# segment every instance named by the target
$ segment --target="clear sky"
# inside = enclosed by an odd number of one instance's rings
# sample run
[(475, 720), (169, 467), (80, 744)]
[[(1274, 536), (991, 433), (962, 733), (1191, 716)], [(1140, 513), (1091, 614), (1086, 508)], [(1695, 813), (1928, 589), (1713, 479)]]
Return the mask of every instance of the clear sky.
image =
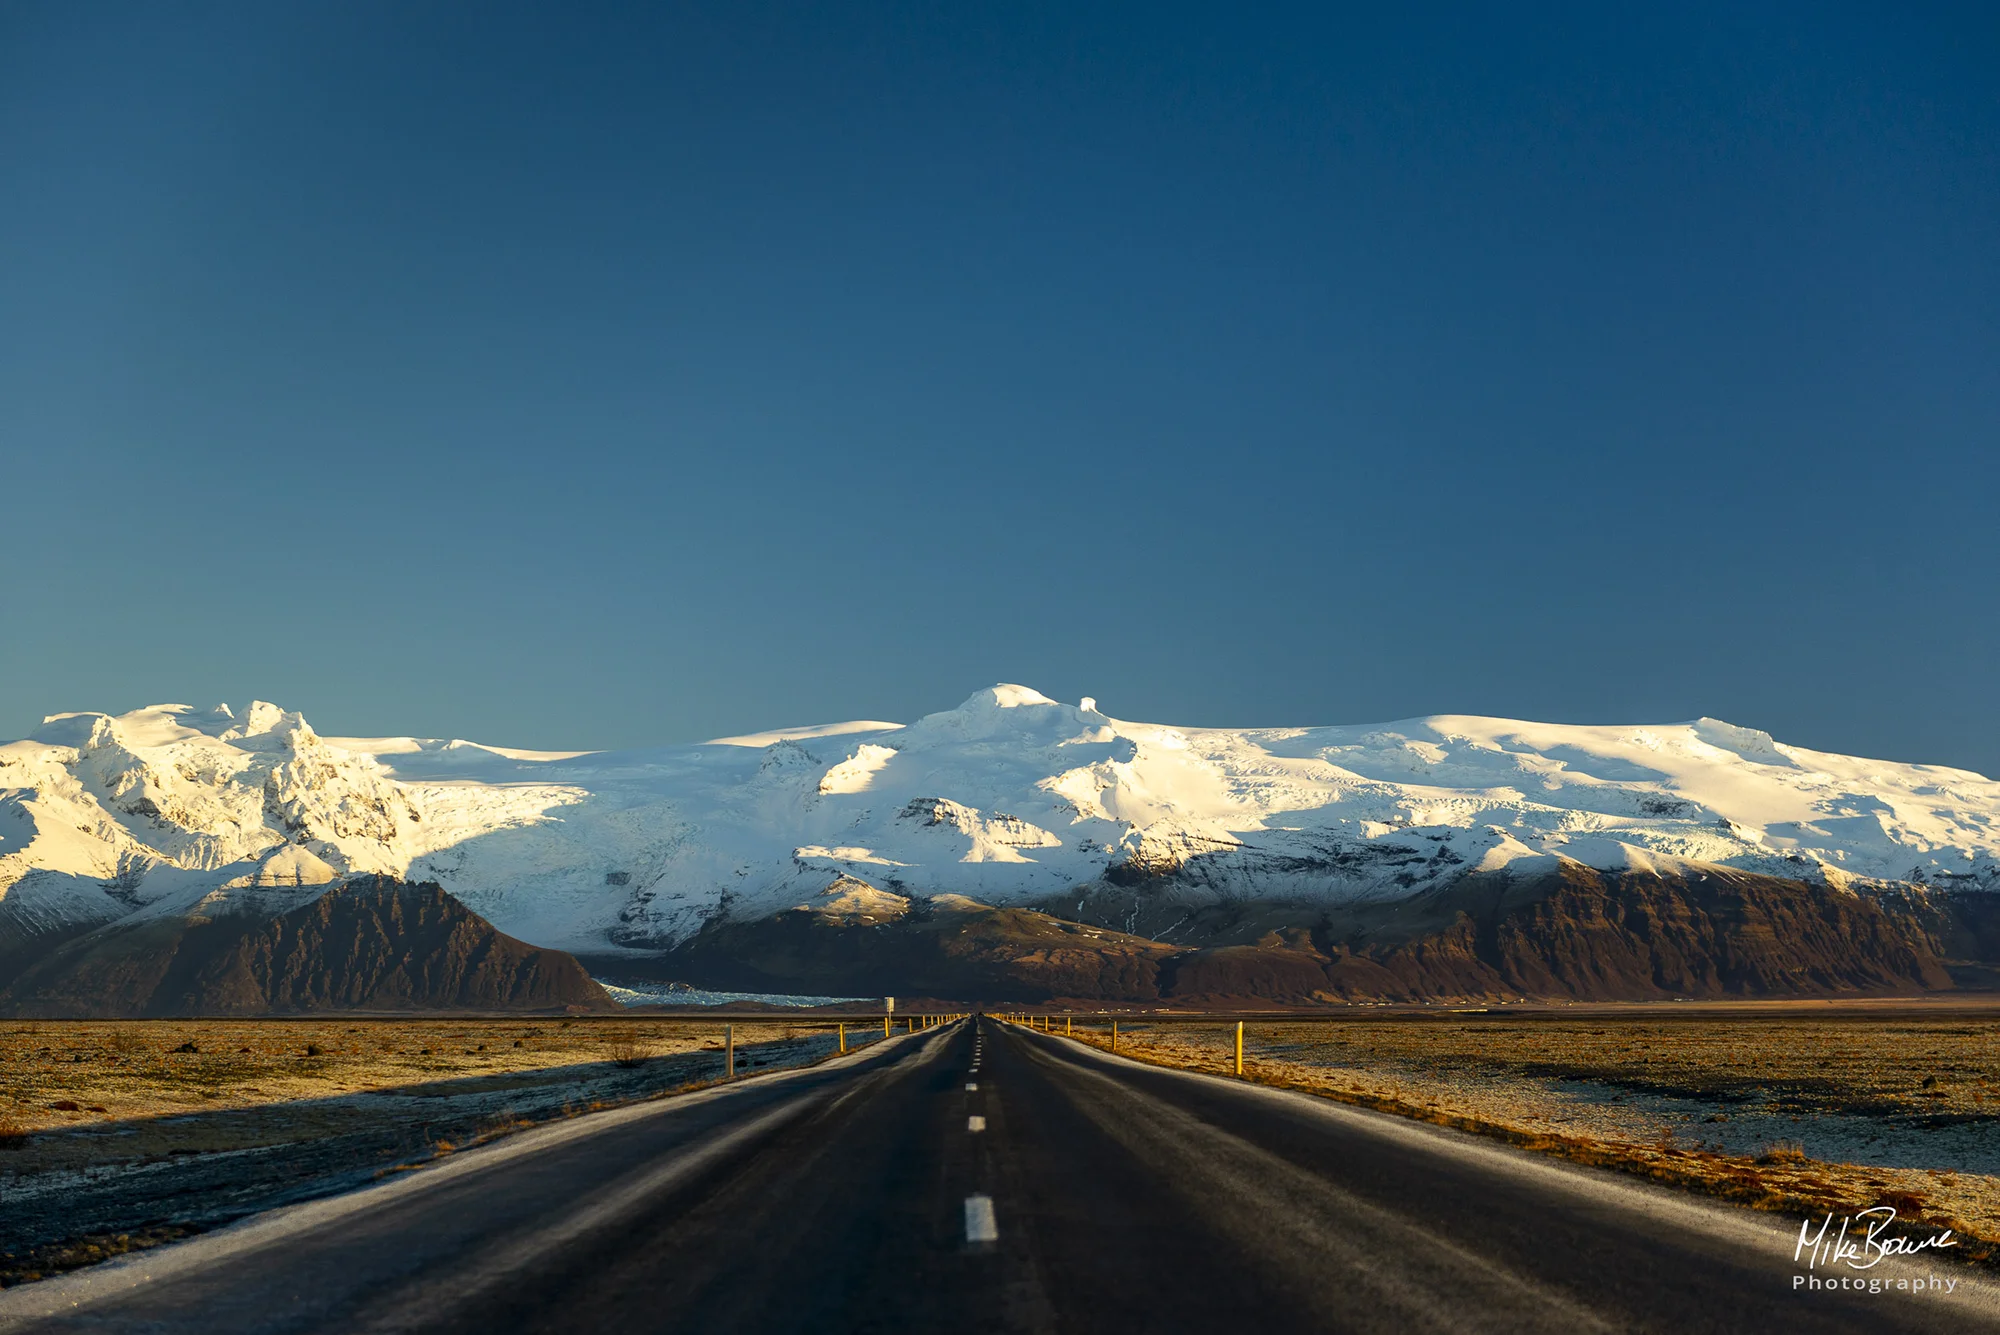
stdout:
[(1266, 7), (1079, 4), (30, 4), (0, 10), (0, 732), (18, 737), (46, 712), (263, 697), (304, 711), (323, 732), (446, 734), (544, 748), (666, 742), (839, 717), (913, 718), (1006, 679), (1134, 719), (1225, 725), (1363, 722), (1445, 711), (1608, 723), (1718, 716), (1809, 746), (2000, 771), (2000, 10), (1891, 4)]

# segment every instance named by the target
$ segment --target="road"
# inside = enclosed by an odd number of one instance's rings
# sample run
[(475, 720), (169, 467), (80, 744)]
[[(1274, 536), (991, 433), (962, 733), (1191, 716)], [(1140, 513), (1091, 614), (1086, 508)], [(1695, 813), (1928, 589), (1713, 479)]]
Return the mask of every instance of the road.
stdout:
[(1946, 1263), (1892, 1272), (1954, 1279), (1952, 1295), (1796, 1291), (1791, 1251), (1798, 1223), (1695, 1201), (1638, 1183), (1543, 1160), (1454, 1133), (1245, 1083), (1145, 1067), (1056, 1038), (981, 1019), (899, 1039), (832, 1063), (528, 1132), (370, 1191), (301, 1206), (168, 1249), (0, 1294), (0, 1330), (203, 1332), (1131, 1332), (1947, 1331), (2000, 1329), (1997, 1289)]

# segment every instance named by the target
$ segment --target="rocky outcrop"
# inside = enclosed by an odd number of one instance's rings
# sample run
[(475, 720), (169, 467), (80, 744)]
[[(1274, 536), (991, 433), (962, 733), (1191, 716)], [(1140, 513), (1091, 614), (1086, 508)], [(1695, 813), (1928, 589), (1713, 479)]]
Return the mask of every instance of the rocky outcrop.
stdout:
[[(1674, 874), (1603, 871), (1570, 862), (1535, 878), (1478, 874), (1407, 901), (1293, 915), (1299, 927), (1267, 932), (1254, 943), (1215, 945), (1191, 951), (1168, 968), (1164, 997), (1205, 1003), (1538, 999), (1593, 1001), (1916, 993), (1955, 986), (1936, 924), (1920, 920), (1905, 897), (1880, 897), (1709, 866)], [(1284, 910), (1266, 906), (1259, 926)]]
[(297, 1014), (324, 1011), (514, 1011), (553, 1012), (615, 1010), (616, 1006), (572, 956), (507, 937), (433, 883), (409, 884), (388, 876), (351, 880), (288, 912), (273, 915), (177, 916), (117, 923), (63, 943), (0, 978), (0, 1014), (80, 1017)]
[(1977, 894), (1956, 907), (1933, 894), (1870, 895), (1713, 867), (1690, 866), (1686, 873), (1606, 872), (1569, 862), (1546, 876), (1471, 875), (1442, 890), (1396, 902), (1340, 909), (1241, 903), (1179, 914), (1180, 939), (1171, 943), (1038, 911), (991, 908), (954, 897), (913, 901), (909, 912), (857, 926), (805, 908), (749, 922), (720, 921), (646, 967), (649, 974), (721, 989), (857, 996), (910, 993), (1000, 1002), (1056, 999), (1205, 1006), (1309, 1005), (1367, 1001), (1552, 999), (1588, 1001), (1915, 993), (1949, 988), (1980, 960), (2000, 961), (2000, 902)]
[(921, 995), (999, 1002), (1040, 1000), (1058, 996), (1141, 1002), (1159, 997), (1159, 965), (1175, 953), (1172, 946), (1023, 909), (998, 909), (948, 895), (934, 901), (915, 901), (906, 912), (863, 925), (832, 912), (802, 908), (751, 921), (716, 921), (674, 950), (652, 960), (592, 960), (597, 972), (616, 981), (671, 980), (719, 990), (840, 996)]
[(1487, 999), (1499, 997), (1616, 1000), (1914, 993), (1954, 986), (1934, 939), (1900, 908), (1871, 896), (1714, 867), (1677, 874), (1602, 871), (1571, 863), (1540, 877), (1471, 876), (1444, 890), (1393, 905), (1326, 916), (1315, 924), (1304, 952), (1323, 957), (1329, 995), (1342, 999)]

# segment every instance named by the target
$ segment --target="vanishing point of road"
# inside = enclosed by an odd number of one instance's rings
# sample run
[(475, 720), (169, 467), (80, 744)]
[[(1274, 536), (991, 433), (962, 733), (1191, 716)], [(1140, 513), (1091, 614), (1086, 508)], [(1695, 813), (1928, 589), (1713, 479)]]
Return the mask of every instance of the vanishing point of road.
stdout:
[(1218, 1077), (1156, 1069), (984, 1017), (900, 1037), (833, 1061), (525, 1132), (366, 1191), (292, 1207), (198, 1239), (0, 1294), (0, 1331), (185, 1332), (730, 1332), (1257, 1332), (1858, 1332), (2000, 1330), (2000, 1290), (1943, 1261), (1871, 1272), (1952, 1278), (1952, 1295), (1795, 1288), (1796, 1220), (1751, 1214), (1419, 1124)]

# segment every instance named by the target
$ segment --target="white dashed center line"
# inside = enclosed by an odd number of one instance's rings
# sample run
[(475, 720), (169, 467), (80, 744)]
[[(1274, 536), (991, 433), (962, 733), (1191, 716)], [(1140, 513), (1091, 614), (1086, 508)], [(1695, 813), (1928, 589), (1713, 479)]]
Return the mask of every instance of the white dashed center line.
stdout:
[(997, 1241), (997, 1226), (991, 1197), (982, 1194), (967, 1197), (964, 1206), (966, 1239), (968, 1243), (984, 1243)]
[(979, 1115), (970, 1115), (968, 1119), (967, 1129), (969, 1133), (983, 1132), (986, 1127), (986, 1119)]

